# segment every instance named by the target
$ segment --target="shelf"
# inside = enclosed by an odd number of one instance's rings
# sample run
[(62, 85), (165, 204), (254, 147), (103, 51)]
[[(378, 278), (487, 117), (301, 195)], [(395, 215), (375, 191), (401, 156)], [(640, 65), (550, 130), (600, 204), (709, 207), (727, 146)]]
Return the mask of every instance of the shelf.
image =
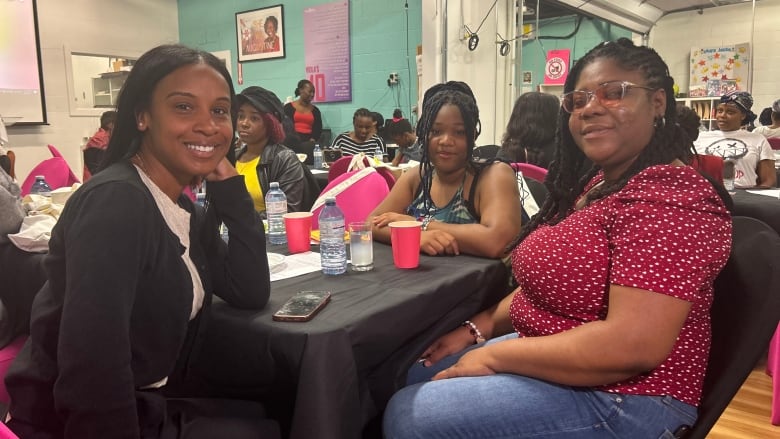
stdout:
[(93, 98), (93, 107), (110, 107), (115, 106), (117, 97), (130, 71), (107, 72), (100, 74), (99, 77), (92, 78)]
[(707, 130), (712, 130), (717, 129), (715, 116), (717, 104), (719, 103), (720, 99), (719, 97), (696, 97), (692, 98), (681, 98), (677, 100), (692, 109), (698, 114), (701, 119), (701, 125)]

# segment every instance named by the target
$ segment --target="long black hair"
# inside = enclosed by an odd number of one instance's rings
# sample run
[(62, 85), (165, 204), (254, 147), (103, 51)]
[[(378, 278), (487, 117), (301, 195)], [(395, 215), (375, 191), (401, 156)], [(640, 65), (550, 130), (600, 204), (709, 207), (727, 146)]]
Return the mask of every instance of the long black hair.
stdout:
[(501, 151), (502, 157), (514, 162), (524, 162), (533, 164), (544, 168), (548, 168), (555, 149), (557, 115), (560, 105), (557, 97), (550, 94), (538, 92), (527, 92), (518, 97), (515, 103), (502, 140)]
[(458, 81), (450, 81), (446, 83), (434, 85), (425, 92), (422, 105), (422, 112), (416, 128), (417, 136), (422, 145), (421, 163), (419, 169), (421, 180), (421, 187), (425, 208), (433, 208), (430, 193), (433, 176), (433, 167), (430, 161), (428, 149), (432, 127), (439, 112), (443, 106), (449, 104), (457, 106), (463, 119), (467, 142), (467, 165), (473, 169), (472, 157), (476, 142), (481, 130), (481, 126), (479, 118), (479, 110), (472, 90), (466, 83)]
[[(235, 93), (231, 77), (223, 62), (209, 52), (176, 44), (158, 46), (146, 52), (136, 61), (121, 90), (118, 97), (116, 121), (108, 146), (104, 167), (117, 162), (130, 160), (138, 151), (144, 133), (138, 129), (136, 116), (150, 107), (154, 89), (161, 80), (180, 67), (203, 63), (213, 68), (223, 76), (229, 88), (232, 106), (231, 117), (232, 125), (235, 132), (237, 114)], [(228, 151), (232, 152), (234, 139)]]
[[(668, 71), (668, 67), (656, 51), (648, 47), (635, 45), (626, 37), (613, 42), (601, 43), (579, 59), (572, 69), (564, 85), (564, 92), (573, 91), (583, 69), (592, 62), (601, 59), (609, 59), (625, 70), (641, 72), (645, 79), (647, 87), (664, 90), (666, 95), (666, 106), (664, 116), (656, 119), (654, 132), (649, 142), (629, 168), (615, 181), (607, 182), (587, 195), (586, 202), (602, 198), (621, 190), (633, 176), (650, 166), (669, 163), (676, 159), (688, 163), (692, 154), (692, 141), (685, 132), (676, 122), (676, 104), (672, 87), (674, 82)], [(581, 177), (580, 170), (587, 159), (575, 142), (568, 127), (571, 114), (560, 108), (558, 115), (558, 142), (545, 184), (549, 190), (549, 194), (539, 212), (521, 231), (518, 242), (542, 224), (556, 224), (566, 217), (573, 207), (577, 197), (601, 168), (595, 164)]]

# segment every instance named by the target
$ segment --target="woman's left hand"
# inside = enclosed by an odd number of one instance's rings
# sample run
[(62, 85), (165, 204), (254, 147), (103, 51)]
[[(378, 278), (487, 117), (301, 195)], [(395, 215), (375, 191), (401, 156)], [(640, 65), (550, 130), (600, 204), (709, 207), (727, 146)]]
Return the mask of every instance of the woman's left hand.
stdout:
[(239, 175), (235, 168), (225, 156), (218, 164), (216, 168), (209, 174), (205, 178), (205, 180), (210, 181), (221, 181)]
[(491, 359), (490, 349), (485, 347), (481, 347), (472, 350), (463, 355), (456, 364), (446, 369), (441, 371), (434, 376), (431, 380), (436, 380), (459, 377), (478, 376), (494, 375), (497, 372), (488, 366)]

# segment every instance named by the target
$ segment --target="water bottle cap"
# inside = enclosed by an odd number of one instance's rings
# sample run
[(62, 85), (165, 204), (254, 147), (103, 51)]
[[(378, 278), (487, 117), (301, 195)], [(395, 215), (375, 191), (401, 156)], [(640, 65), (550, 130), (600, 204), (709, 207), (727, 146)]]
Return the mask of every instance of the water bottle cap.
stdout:
[(37, 180), (45, 180), (45, 176), (43, 175), (36, 175), (35, 178)]
[(336, 199), (333, 197), (328, 197), (330, 198), (326, 198), (325, 203), (327, 205), (335, 205), (336, 203)]
[(273, 189), (279, 188), (279, 183), (277, 182), (271, 182), (270, 184), (270, 188)]

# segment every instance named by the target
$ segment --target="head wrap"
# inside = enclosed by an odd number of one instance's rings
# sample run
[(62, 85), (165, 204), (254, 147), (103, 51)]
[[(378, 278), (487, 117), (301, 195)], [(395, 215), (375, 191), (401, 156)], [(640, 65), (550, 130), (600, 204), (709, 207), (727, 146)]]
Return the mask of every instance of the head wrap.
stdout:
[(720, 97), (720, 103), (734, 103), (745, 115), (742, 122), (744, 124), (750, 123), (755, 120), (757, 116), (751, 111), (753, 103), (753, 99), (749, 92), (742, 91), (732, 91)]
[(281, 102), (274, 93), (259, 86), (249, 86), (236, 96), (239, 105), (248, 103), (261, 112), (271, 142), (278, 143), (285, 139), (285, 131), (282, 122), (285, 116)]

